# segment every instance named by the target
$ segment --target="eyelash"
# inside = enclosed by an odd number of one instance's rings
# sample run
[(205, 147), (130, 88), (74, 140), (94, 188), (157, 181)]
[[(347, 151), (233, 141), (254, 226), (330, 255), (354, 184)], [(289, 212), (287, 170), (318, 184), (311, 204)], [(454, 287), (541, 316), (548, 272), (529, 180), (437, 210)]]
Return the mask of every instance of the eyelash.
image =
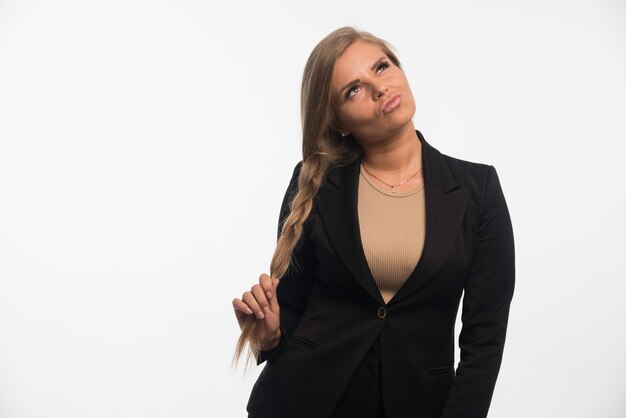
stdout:
[[(391, 65), (386, 61), (382, 61), (377, 68), (377, 72), (381, 67), (385, 67), (383, 68), (386, 69)], [(356, 86), (357, 85), (350, 87), (347, 91), (345, 96), (346, 98), (350, 98), (351, 97), (350, 95), (352, 91)]]

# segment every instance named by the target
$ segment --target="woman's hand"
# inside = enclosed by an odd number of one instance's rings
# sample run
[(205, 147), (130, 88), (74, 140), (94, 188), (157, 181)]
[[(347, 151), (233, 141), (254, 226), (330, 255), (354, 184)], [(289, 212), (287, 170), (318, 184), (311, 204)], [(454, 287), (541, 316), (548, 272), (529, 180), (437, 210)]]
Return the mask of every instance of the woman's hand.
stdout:
[(240, 328), (242, 328), (248, 317), (254, 314), (261, 322), (261, 343), (260, 350), (267, 351), (276, 347), (280, 340), (280, 327), (279, 305), (276, 296), (276, 289), (280, 279), (272, 279), (268, 274), (260, 274), (259, 283), (252, 286), (250, 291), (244, 291), (241, 299), (237, 298), (233, 299), (233, 306)]

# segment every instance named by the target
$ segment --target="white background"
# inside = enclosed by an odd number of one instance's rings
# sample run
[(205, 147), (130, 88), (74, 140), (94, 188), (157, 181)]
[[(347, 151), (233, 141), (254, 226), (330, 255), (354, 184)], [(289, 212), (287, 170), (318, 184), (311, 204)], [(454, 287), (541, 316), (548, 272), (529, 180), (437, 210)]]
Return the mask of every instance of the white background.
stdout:
[(626, 333), (624, 145), (626, 138), (626, 3), (622, 1), (385, 1), (308, 2), (248, 1), (234, 3), (203, 1), (0, 1), (0, 418), (142, 417), (244, 417), (247, 399), (260, 367), (231, 369), (230, 363), (239, 331), (230, 303), (267, 271), (274, 248), (280, 203), (295, 164), (300, 160), (299, 82), (305, 62), (316, 43), (339, 26), (353, 25), (390, 41), (399, 54), (417, 102), (415, 125), (432, 145), (446, 155), (496, 166), (514, 224), (517, 280), (502, 367), (491, 406), (490, 417), (620, 418), (626, 416)]

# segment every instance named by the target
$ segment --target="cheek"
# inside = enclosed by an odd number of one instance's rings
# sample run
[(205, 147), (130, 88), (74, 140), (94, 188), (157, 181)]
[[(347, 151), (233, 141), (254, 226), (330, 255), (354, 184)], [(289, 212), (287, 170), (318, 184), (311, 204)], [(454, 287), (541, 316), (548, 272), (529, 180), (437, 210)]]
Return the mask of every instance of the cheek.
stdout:
[(406, 90), (411, 101), (414, 102), (414, 96), (412, 92), (412, 90), (408, 84), (406, 84)]
[(413, 111), (417, 110), (416, 109), (416, 105), (414, 97), (412, 94), (412, 93), (409, 89), (408, 94), (408, 99), (410, 100), (410, 104), (409, 108)]
[(371, 101), (367, 99), (364, 95), (365, 92), (361, 92), (362, 94), (358, 97), (351, 103), (345, 107), (344, 113), (346, 121), (350, 120), (354, 123), (363, 123), (372, 120), (375, 116), (378, 104)]
[(347, 125), (353, 125), (357, 123), (361, 123), (363, 120), (367, 119), (367, 112), (364, 108), (364, 106), (356, 102), (353, 102), (348, 105), (344, 105), (342, 109), (337, 113), (338, 119), (343, 123)]

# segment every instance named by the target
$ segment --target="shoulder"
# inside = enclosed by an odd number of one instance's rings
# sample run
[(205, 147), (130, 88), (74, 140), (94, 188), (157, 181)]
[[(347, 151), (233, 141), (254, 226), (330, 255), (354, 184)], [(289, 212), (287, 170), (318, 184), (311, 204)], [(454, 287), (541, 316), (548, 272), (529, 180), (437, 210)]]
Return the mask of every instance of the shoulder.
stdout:
[[(281, 206), (279, 222), (279, 232), (282, 224), (291, 211), (291, 204), (296, 195), (299, 190), (299, 178), (303, 163), (302, 160), (295, 164), (291, 178), (285, 192)], [(311, 227), (313, 217), (312, 215), (314, 211), (313, 209), (303, 224), (306, 229)]]
[(425, 159), (424, 164), (428, 164), (430, 173), (433, 176), (439, 177), (443, 188), (449, 191), (451, 187), (456, 188), (455, 186), (472, 189), (479, 188), (481, 184), (484, 185), (489, 172), (493, 167), (491, 164), (484, 162), (471, 161), (466, 159), (462, 159), (443, 152), (436, 146), (427, 141), (420, 131), (415, 130), (422, 143), (423, 154)]
[(292, 173), (291, 178), (287, 187), (287, 193), (288, 195), (292, 195), (297, 191), (298, 181), (303, 162), (299, 160), (295, 165), (292, 171)]
[(486, 202), (490, 201), (490, 196), (499, 195), (503, 200), (504, 197), (497, 171), (494, 165), (486, 162), (479, 162), (462, 159), (441, 153), (442, 159), (455, 178), (460, 188), (465, 189), (469, 194), (476, 206), (482, 210)]
[(441, 153), (440, 153), (444, 162), (457, 179), (458, 180), (466, 179), (467, 180), (474, 180), (486, 177), (490, 169), (494, 166), (485, 162), (479, 162), (467, 160)]

